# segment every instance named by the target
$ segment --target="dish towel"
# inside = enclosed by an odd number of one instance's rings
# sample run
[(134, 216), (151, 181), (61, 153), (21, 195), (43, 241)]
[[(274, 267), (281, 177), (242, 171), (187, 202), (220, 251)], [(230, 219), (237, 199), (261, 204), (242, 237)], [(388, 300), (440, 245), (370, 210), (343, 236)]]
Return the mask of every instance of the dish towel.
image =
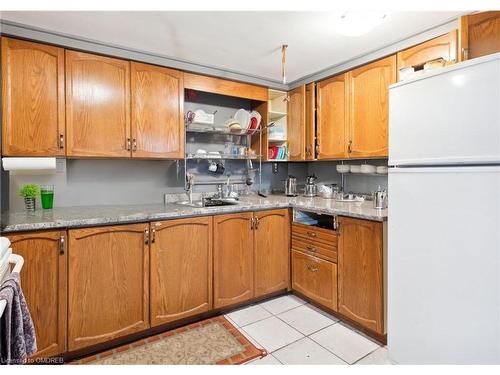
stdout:
[(17, 272), (9, 275), (4, 281), (0, 287), (0, 299), (4, 299), (8, 302), (4, 312), (0, 320), (1, 335), (0, 339), (1, 343), (0, 348), (0, 364), (21, 364), (26, 363), (27, 358), (37, 351), (35, 332), (31, 316), (28, 309), (20, 283), (20, 276)]

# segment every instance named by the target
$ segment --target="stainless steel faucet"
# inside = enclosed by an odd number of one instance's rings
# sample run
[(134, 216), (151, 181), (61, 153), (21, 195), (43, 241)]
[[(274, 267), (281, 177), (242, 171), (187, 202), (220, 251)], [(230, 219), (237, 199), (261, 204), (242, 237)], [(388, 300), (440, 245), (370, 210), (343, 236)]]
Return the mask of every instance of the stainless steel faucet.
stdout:
[(186, 192), (188, 196), (189, 203), (192, 204), (193, 201), (192, 196), (194, 188), (195, 182), (195, 175), (193, 174), (188, 173), (186, 176), (187, 183), (186, 186)]

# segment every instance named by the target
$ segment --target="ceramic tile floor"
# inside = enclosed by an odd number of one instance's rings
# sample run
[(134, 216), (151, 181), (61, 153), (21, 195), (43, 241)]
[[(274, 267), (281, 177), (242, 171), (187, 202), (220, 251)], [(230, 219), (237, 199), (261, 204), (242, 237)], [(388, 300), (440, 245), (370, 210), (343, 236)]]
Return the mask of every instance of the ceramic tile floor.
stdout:
[(251, 365), (310, 364), (329, 364), (338, 365), (354, 364), (358, 365), (391, 364), (387, 354), (387, 349), (359, 332), (340, 322), (334, 317), (324, 312), (293, 295), (286, 295), (231, 312), (225, 316), (251, 341), (259, 348), (264, 348), (270, 353), (266, 357), (250, 362)]

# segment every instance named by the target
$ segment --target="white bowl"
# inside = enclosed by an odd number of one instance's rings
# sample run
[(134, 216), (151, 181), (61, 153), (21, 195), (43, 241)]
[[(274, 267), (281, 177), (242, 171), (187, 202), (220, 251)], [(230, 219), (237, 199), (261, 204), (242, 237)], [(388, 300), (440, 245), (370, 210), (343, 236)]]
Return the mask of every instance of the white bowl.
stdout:
[(350, 168), (350, 172), (353, 173), (360, 173), (361, 171), (361, 166), (359, 165), (351, 165)]
[(388, 174), (388, 167), (386, 166), (378, 166), (376, 169), (376, 173), (379, 174)]
[(361, 165), (361, 173), (372, 174), (374, 174), (376, 171), (376, 166), (368, 164), (365, 164)]
[(338, 164), (340, 165), (336, 165), (336, 169), (338, 173), (348, 173), (350, 170), (350, 165), (342, 164)]

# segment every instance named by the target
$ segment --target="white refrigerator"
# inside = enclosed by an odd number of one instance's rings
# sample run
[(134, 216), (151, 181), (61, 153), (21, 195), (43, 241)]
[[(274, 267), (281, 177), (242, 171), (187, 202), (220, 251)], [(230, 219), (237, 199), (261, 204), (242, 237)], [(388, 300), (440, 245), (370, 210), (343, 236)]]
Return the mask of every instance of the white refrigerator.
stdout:
[(412, 80), (392, 85), (389, 90), (389, 171), (388, 270), (387, 325), (389, 358), (400, 364), (500, 364), (500, 54), (493, 54), (433, 71)]

